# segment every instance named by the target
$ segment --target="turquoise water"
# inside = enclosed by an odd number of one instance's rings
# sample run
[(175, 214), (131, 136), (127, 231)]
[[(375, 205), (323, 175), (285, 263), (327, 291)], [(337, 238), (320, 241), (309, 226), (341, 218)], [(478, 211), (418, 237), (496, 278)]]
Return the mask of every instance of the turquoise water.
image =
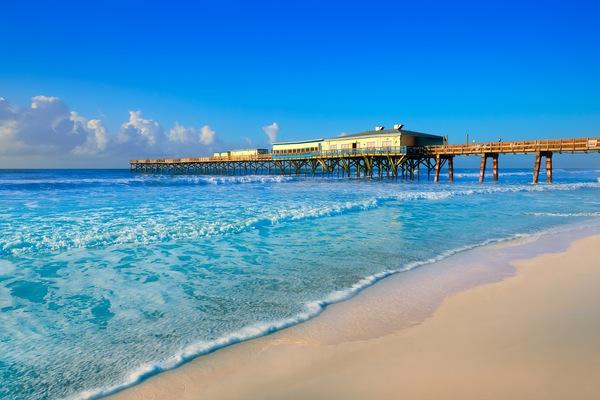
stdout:
[(477, 170), (456, 171), (456, 184), (383, 180), (258, 176), (229, 177), (141, 175), (124, 171), (0, 171), (0, 398), (16, 399), (88, 398), (100, 396), (223, 346), (289, 326), (318, 314), (325, 305), (345, 298), (381, 278), (481, 244), (526, 235), (600, 215), (600, 170), (555, 171), (555, 184), (532, 186), (530, 170), (510, 170), (501, 175), (501, 183), (477, 184)]

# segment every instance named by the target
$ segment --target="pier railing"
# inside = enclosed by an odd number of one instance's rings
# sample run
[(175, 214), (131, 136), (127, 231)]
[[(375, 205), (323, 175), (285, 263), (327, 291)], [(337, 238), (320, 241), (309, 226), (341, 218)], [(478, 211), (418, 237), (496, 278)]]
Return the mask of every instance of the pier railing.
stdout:
[(130, 164), (169, 164), (190, 163), (238, 161), (264, 161), (290, 159), (302, 159), (340, 157), (396, 155), (423, 155), (428, 151), (426, 147), (408, 146), (388, 146), (377, 148), (372, 147), (368, 148), (344, 149), (297, 153), (248, 155), (244, 156), (217, 156), (207, 157), (185, 158), (161, 159), (144, 159), (130, 160)]
[(341, 149), (320, 151), (296, 153), (276, 154), (271, 155), (273, 159), (301, 159), (320, 158), (343, 157), (366, 156), (375, 156), (417, 154), (422, 154), (426, 151), (426, 147), (390, 146), (386, 146), (384, 147), (373, 147), (349, 149)]
[(271, 154), (263, 154), (259, 155), (236, 156), (210, 157), (197, 157), (183, 158), (161, 159), (144, 159), (130, 160), (130, 164), (168, 164), (191, 163), (202, 163), (220, 161), (267, 161), (272, 159)]
[(493, 142), (485, 143), (459, 144), (430, 146), (426, 147), (426, 153), (435, 155), (439, 154), (446, 155), (477, 155), (487, 153), (506, 154), (533, 153), (542, 151), (563, 152), (580, 152), (600, 150), (600, 138), (576, 138), (574, 139), (540, 140), (528, 141)]

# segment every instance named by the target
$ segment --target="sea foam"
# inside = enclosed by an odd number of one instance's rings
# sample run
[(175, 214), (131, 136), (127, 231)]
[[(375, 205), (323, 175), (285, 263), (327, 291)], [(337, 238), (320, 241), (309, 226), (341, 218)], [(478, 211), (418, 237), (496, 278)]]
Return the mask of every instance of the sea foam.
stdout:
[[(458, 196), (471, 196), (507, 193), (558, 191), (568, 191), (586, 188), (600, 188), (600, 182), (582, 182), (568, 184), (487, 186), (472, 188), (466, 188), (459, 186), (455, 189), (448, 189), (424, 191), (380, 192), (373, 195), (368, 194), (361, 201), (327, 202), (318, 202), (314, 204), (298, 204), (253, 215), (235, 215), (233, 220), (198, 221), (190, 220), (183, 215), (184, 219), (178, 219), (176, 214), (171, 215), (177, 219), (170, 219), (164, 222), (157, 220), (145, 225), (129, 225), (127, 220), (114, 219), (108, 220), (114, 208), (97, 209), (83, 216), (73, 215), (59, 215), (55, 217), (57, 222), (63, 222), (50, 228), (40, 227), (49, 233), (41, 235), (35, 231), (39, 226), (34, 227), (34, 231), (17, 231), (0, 239), (0, 252), (7, 254), (25, 254), (31, 252), (48, 251), (52, 252), (78, 248), (92, 248), (126, 244), (139, 245), (146, 245), (151, 243), (235, 234), (256, 228), (363, 211), (383, 206), (393, 202), (414, 201), (420, 200), (439, 201)], [(94, 228), (81, 231), (72, 229), (71, 224), (81, 222), (92, 225), (97, 221), (101, 224), (109, 223), (104, 230)], [(143, 209), (135, 212), (143, 214)]]

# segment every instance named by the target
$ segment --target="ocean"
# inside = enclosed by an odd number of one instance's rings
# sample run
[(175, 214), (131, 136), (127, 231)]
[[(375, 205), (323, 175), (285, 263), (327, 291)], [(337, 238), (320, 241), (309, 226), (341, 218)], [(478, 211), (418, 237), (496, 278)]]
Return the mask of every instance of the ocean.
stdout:
[(455, 183), (434, 183), (422, 175), (418, 183), (392, 179), (347, 179), (295, 176), (262, 176), (144, 175), (121, 170), (0, 170), (0, 399), (97, 398), (203, 354), (246, 339), (264, 335), (316, 316), (326, 305), (345, 299), (389, 274), (401, 274), (459, 252), (490, 243), (533, 235), (600, 217), (600, 170), (554, 170), (554, 184), (531, 185), (531, 169), (501, 170), (500, 182), (477, 183), (478, 170), (455, 171)]

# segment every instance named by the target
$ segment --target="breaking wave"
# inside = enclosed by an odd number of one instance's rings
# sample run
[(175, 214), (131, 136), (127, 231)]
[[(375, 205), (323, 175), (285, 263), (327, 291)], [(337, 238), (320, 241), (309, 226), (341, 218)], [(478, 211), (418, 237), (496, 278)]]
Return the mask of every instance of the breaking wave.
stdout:
[(55, 189), (73, 188), (85, 186), (111, 186), (116, 185), (139, 186), (167, 186), (190, 185), (226, 185), (235, 184), (258, 183), (262, 184), (269, 183), (280, 183), (299, 179), (301, 177), (276, 175), (255, 175), (233, 176), (195, 175), (143, 175), (145, 176), (94, 178), (73, 178), (65, 179), (55, 178), (33, 179), (0, 179), (0, 188), (13, 189), (36, 189), (43, 188), (50, 189), (57, 188)]
[[(518, 171), (506, 172), (502, 172), (502, 171), (498, 174), (501, 176), (532, 176), (533, 174), (532, 172)], [(456, 178), (471, 177), (475, 178), (479, 178), (479, 172), (454, 172), (454, 177)], [(486, 171), (486, 176), (489, 172), (490, 171)]]
[(211, 353), (225, 347), (274, 333), (306, 321), (319, 315), (329, 306), (350, 299), (355, 296), (361, 291), (390, 276), (402, 272), (406, 272), (425, 265), (436, 263), (456, 254), (493, 244), (528, 238), (535, 239), (551, 231), (549, 230), (530, 234), (516, 234), (501, 238), (489, 239), (475, 244), (463, 246), (443, 252), (436, 256), (425, 260), (412, 262), (395, 269), (389, 269), (364, 277), (346, 289), (334, 291), (322, 299), (304, 303), (304, 311), (292, 317), (268, 322), (261, 322), (244, 327), (236, 331), (211, 341), (201, 341), (185, 347), (180, 351), (165, 359), (141, 365), (128, 373), (122, 382), (114, 386), (103, 388), (98, 388), (82, 391), (68, 398), (72, 400), (82, 400), (95, 399), (110, 395), (139, 383), (144, 380), (154, 375), (177, 367), (197, 357)]
[[(549, 185), (528, 185), (484, 186), (476, 188), (460, 188), (453, 190), (407, 191), (392, 193), (381, 192), (377, 195), (362, 200), (297, 206), (230, 221), (218, 221), (194, 223), (193, 221), (169, 221), (162, 223), (156, 222), (149, 226), (135, 224), (123, 226), (117, 226), (110, 222), (101, 223), (103, 227), (83, 231), (68, 227), (41, 235), (37, 232), (20, 232), (0, 238), (0, 253), (17, 255), (41, 251), (59, 251), (77, 248), (94, 248), (126, 244), (143, 245), (159, 242), (236, 234), (253, 229), (278, 225), (284, 223), (327, 217), (363, 211), (383, 206), (393, 202), (414, 201), (424, 200), (429, 201), (438, 201), (458, 196), (468, 196), (503, 193), (554, 191), (566, 191), (589, 188), (600, 188), (600, 183), (582, 182), (578, 183)], [(88, 221), (93, 225), (93, 221)]]
[(550, 217), (600, 217), (600, 212), (570, 212), (566, 213), (556, 212), (530, 212), (525, 215), (537, 216)]

